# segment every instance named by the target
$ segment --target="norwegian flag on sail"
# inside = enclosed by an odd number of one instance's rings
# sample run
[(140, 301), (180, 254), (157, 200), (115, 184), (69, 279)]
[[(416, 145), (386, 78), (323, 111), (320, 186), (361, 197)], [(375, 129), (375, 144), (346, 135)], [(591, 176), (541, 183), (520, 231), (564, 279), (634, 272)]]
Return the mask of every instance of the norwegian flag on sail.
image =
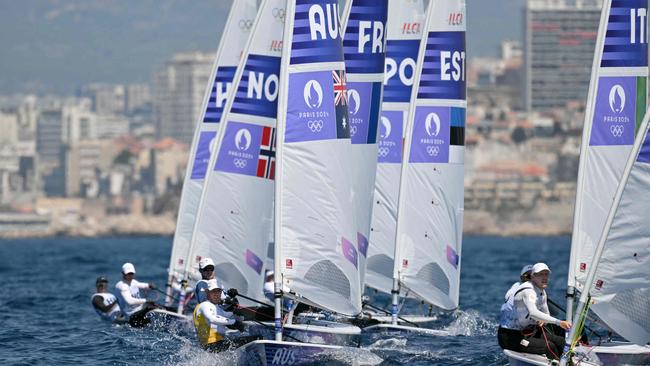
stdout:
[(257, 167), (256, 176), (273, 180), (274, 179), (275, 163), (275, 151), (276, 129), (271, 127), (263, 127), (258, 163)]
[(337, 138), (350, 138), (348, 116), (348, 97), (346, 85), (346, 78), (344, 70), (332, 70), (333, 80), (333, 88), (334, 92), (337, 130)]

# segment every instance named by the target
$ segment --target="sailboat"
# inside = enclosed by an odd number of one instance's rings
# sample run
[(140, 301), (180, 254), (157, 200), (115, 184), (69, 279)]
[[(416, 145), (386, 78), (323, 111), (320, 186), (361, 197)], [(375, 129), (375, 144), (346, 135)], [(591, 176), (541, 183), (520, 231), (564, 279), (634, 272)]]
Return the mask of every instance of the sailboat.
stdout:
[[(365, 281), (365, 285), (387, 294), (391, 294), (394, 264), (395, 244), (395, 233), (397, 218), (397, 206), (402, 158), (402, 149), (405, 124), (411, 102), (412, 88), (415, 78), (416, 67), (426, 14), (423, 1), (389, 0), (389, 14), (386, 30), (386, 56), (383, 99), (379, 130), (376, 180), (372, 210), (372, 216)], [(430, 321), (431, 317), (400, 316), (411, 322)], [(375, 312), (373, 319), (390, 322), (391, 318)], [(409, 297), (406, 291), (401, 291), (400, 297)]]
[[(567, 320), (573, 320), (574, 310), (573, 301), (576, 289), (587, 296), (590, 283), (587, 276), (598, 262), (595, 257), (598, 242), (607, 239), (608, 229), (606, 223), (611, 211), (617, 209), (611, 205), (624, 177), (625, 167), (633, 147), (636, 133), (647, 108), (647, 88), (648, 68), (646, 19), (648, 0), (630, 1), (618, 1), (604, 0), (601, 14), (582, 137), (581, 156), (579, 167), (567, 291)], [(605, 342), (593, 347), (584, 348), (586, 353), (594, 354), (604, 364), (638, 364), (639, 358), (647, 360), (649, 349), (624, 342)], [(512, 364), (529, 364), (544, 365), (548, 362), (542, 357), (505, 351)], [(598, 305), (591, 308), (599, 317)], [(607, 326), (615, 330), (615, 323), (611, 324), (606, 321)]]
[[(354, 200), (349, 200), (355, 184), (356, 175), (352, 174), (355, 161), (347, 159), (352, 150), (348, 112), (345, 67), (337, 0), (288, 0), (287, 5), (278, 107), (274, 234), (275, 238), (275, 340), (253, 341), (239, 350), (246, 361), (262, 364), (302, 363), (320, 359), (329, 351), (338, 352), (347, 347), (309, 343), (292, 342), (284, 338), (281, 307), (284, 285), (300, 295), (300, 301), (341, 315), (354, 316), (361, 312), (361, 285), (356, 240), (359, 227), (356, 222)], [(361, 362), (379, 362), (378, 358), (367, 351), (357, 348), (346, 348)]]
[(406, 122), (406, 136), (400, 182), (396, 226), (391, 315), (391, 323), (367, 327), (367, 331), (387, 330), (412, 331), (437, 335), (448, 335), (445, 331), (436, 330), (398, 324), (398, 305), (400, 289), (432, 305), (448, 310), (458, 307), (463, 213), (463, 183), (464, 129), (466, 102), (465, 65), (465, 2), (456, 0), (430, 2), (420, 47), (415, 77), (416, 84), (412, 91), (413, 104), (409, 108), (408, 118)]
[[(193, 258), (191, 251), (192, 234), (208, 169), (215, 138), (218, 133), (224, 105), (232, 91), (231, 85), (244, 47), (250, 34), (251, 26), (257, 12), (256, 0), (242, 0), (233, 2), (221, 39), (213, 66), (210, 80), (201, 109), (203, 112), (197, 124), (190, 152), (190, 156), (182, 190), (179, 210), (168, 270), (169, 274), (166, 303), (171, 305), (173, 298), (172, 286), (184, 279), (200, 279), (194, 267), (198, 267), (198, 262), (201, 258)], [(182, 313), (184, 300), (179, 302), (178, 313)], [(185, 291), (181, 288), (180, 297), (184, 297)]]

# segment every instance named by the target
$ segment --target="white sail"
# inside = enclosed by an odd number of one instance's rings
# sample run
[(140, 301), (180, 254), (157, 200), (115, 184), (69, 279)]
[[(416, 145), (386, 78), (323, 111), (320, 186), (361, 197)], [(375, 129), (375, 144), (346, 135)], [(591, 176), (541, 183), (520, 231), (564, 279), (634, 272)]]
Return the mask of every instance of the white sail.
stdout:
[(397, 207), (402, 157), (402, 148), (404, 132), (404, 122), (411, 102), (412, 86), (415, 79), (415, 71), (425, 17), (425, 8), (422, 0), (389, 0), (389, 14), (386, 31), (387, 39), (383, 100), (379, 131), (379, 142), (375, 188), (372, 210), (371, 226), (365, 282), (366, 285), (386, 293), (391, 292), (394, 263), (395, 245), (395, 233), (397, 218)]
[(278, 145), (277, 154), (275, 225), (276, 269), (281, 273), (283, 282), (310, 303), (346, 315), (355, 315), (361, 311), (360, 275), (358, 268), (358, 251), (355, 244), (358, 228), (352, 196), (355, 162), (347, 158), (351, 150), (349, 130), (345, 69), (337, 0), (288, 0), (278, 109)]
[(648, 125), (650, 114), (646, 114), (619, 187), (605, 227), (604, 232), (596, 251), (590, 272), (596, 270), (589, 291), (593, 304), (591, 308), (607, 326), (626, 339), (639, 345), (646, 345), (650, 340), (650, 227), (647, 216), (650, 205), (650, 140), (648, 134)]
[(394, 272), (400, 283), (426, 301), (444, 309), (452, 309), (458, 307), (460, 274), (460, 260), (463, 220), (464, 134), (466, 99), (465, 64), (465, 1), (460, 0), (433, 1), (429, 7), (426, 30), (418, 59), (418, 66), (416, 74), (415, 102), (409, 112), (399, 195), (396, 235), (397, 246)]
[(176, 273), (176, 277), (183, 277), (186, 266), (191, 261), (189, 251), (192, 233), (207, 170), (214, 139), (218, 131), (224, 106), (232, 89), (231, 85), (245, 44), (249, 36), (252, 24), (257, 12), (256, 0), (241, 0), (233, 3), (220, 41), (212, 71), (210, 80), (203, 103), (201, 119), (197, 122), (182, 190), (180, 203), (169, 266), (170, 277)]
[(378, 125), (380, 117), (382, 97), (385, 59), (386, 27), (388, 8), (388, 0), (349, 0), (342, 17), (341, 26), (345, 29), (343, 43), (347, 83), (347, 100), (349, 108), (350, 137), (352, 143), (351, 152), (348, 156), (349, 160), (356, 159), (352, 173), (358, 176), (351, 181), (357, 184), (353, 189), (353, 193), (358, 231), (355, 239), (359, 255), (359, 269), (362, 289), (363, 289), (369, 240), (377, 161), (377, 151)]
[(235, 92), (224, 108), (221, 128), (209, 166), (214, 168), (208, 171), (195, 228), (192, 257), (211, 257), (215, 263), (215, 276), (226, 288), (235, 287), (242, 294), (263, 301), (264, 271), (273, 219), (276, 119), (284, 19), (278, 14), (284, 14), (286, 0), (263, 0), (249, 40), (233, 83)]
[(634, 141), (635, 133), (646, 111), (648, 66), (647, 58), (647, 0), (619, 1), (604, 0), (595, 54), (582, 138), (581, 154), (578, 177), (568, 281), (568, 286), (582, 289), (595, 248), (601, 234), (627, 159)]

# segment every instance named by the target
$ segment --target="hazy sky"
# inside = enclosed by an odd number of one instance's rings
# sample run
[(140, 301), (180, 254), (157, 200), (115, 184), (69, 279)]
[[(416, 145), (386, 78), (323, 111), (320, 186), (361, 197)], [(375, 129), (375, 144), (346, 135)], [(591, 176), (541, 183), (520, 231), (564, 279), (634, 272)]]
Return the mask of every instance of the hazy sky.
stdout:
[[(73, 93), (79, 86), (93, 82), (125, 83), (149, 81), (154, 70), (176, 52), (195, 50), (215, 50), (232, 0), (0, 0), (0, 93), (4, 94), (23, 91)], [(497, 54), (499, 42), (503, 39), (520, 39), (523, 25), (522, 14), (523, 0), (466, 0), (468, 25), (467, 45), (469, 57)]]

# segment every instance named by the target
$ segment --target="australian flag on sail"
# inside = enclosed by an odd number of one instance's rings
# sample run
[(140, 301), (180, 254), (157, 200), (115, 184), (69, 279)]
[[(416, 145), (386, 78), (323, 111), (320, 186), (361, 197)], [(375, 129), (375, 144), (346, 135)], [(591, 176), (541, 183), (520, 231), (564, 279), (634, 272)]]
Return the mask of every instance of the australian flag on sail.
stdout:
[(228, 93), (236, 72), (237, 67), (218, 67), (215, 78), (206, 109), (203, 121), (205, 123), (219, 123), (228, 95)]
[(337, 130), (337, 138), (350, 138), (349, 116), (348, 105), (348, 94), (346, 88), (346, 79), (344, 70), (332, 70), (333, 79), (333, 83)]
[(276, 129), (271, 127), (263, 127), (261, 143), (256, 175), (261, 178), (274, 179), (275, 161)]

